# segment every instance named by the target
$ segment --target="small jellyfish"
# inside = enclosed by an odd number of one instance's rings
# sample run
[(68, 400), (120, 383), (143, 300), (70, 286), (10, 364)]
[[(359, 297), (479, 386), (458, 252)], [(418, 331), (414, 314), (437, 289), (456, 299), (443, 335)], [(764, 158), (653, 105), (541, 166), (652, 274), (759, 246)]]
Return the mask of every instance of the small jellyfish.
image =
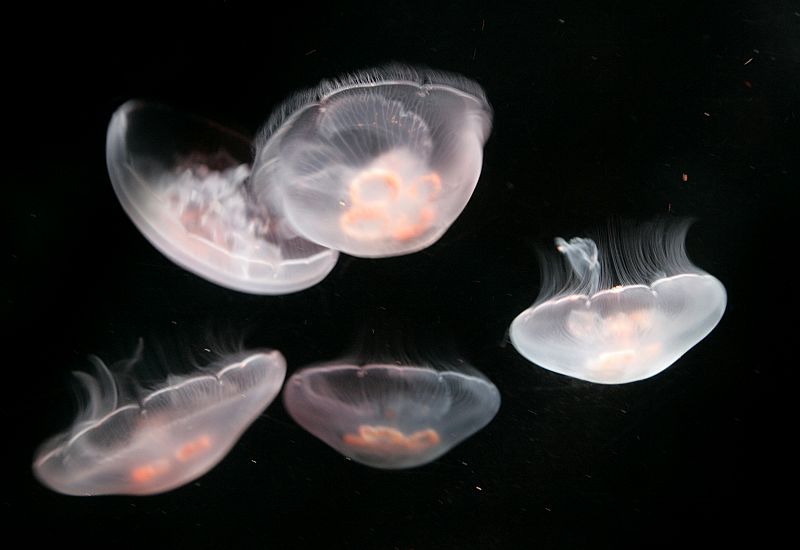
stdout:
[(125, 211), (145, 237), (170, 259), (188, 270), (224, 287), (255, 294), (282, 294), (306, 289), (322, 280), (334, 267), (338, 253), (298, 237), (279, 214), (257, 206), (251, 197), (249, 164), (252, 154), (250, 141), (237, 133), (203, 118), (183, 114), (161, 105), (130, 100), (114, 113), (108, 129), (106, 150), (108, 169), (114, 189)]
[(689, 222), (675, 224), (655, 223), (640, 227), (635, 231), (614, 232), (601, 249), (589, 238), (555, 239), (556, 249), (566, 257), (569, 273), (543, 269), (544, 287), (535, 304), (521, 313), (510, 325), (510, 338), (515, 348), (530, 361), (549, 370), (596, 383), (619, 384), (648, 378), (664, 370), (712, 331), (723, 315), (727, 301), (725, 288), (719, 280), (695, 267), (685, 253), (685, 240)]
[(119, 379), (98, 359), (94, 357), (98, 378), (77, 372), (90, 400), (70, 429), (49, 439), (37, 451), (33, 465), (34, 474), (46, 487), (64, 494), (82, 496), (112, 494), (145, 495), (165, 492), (186, 484), (206, 473), (221, 461), (248, 427), (276, 397), (284, 381), (286, 369), (283, 356), (277, 350), (225, 358), (192, 376), (169, 377), (164, 384), (135, 399), (127, 400)]
[(307, 368), (291, 376), (284, 391), (284, 401), (290, 415), (305, 429), (344, 455), (369, 466), (387, 469), (409, 468), (427, 463), (435, 459), (488, 424), (498, 411), (500, 404), (500, 394), (493, 384), (476, 372), (469, 374), (452, 371), (438, 371), (431, 368), (376, 364), (365, 366), (338, 365)]
[(465, 207), (481, 174), (483, 147), (491, 128), (492, 111), (480, 86), (462, 76), (395, 65), (366, 71), (322, 83), (317, 88), (297, 94), (276, 111), (256, 139), (257, 151), (252, 184), (261, 201), (285, 215), (297, 232), (315, 243), (359, 257), (382, 257), (408, 254), (425, 248), (437, 241)]

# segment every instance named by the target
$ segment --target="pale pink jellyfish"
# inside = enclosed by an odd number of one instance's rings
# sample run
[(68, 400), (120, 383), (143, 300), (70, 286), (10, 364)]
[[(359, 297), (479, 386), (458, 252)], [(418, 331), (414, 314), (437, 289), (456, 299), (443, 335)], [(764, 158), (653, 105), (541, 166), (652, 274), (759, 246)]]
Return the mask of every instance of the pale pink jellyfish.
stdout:
[(544, 287), (535, 304), (521, 313), (511, 324), (510, 337), (515, 348), (530, 361), (552, 371), (597, 383), (618, 384), (644, 379), (663, 371), (707, 335), (721, 319), (727, 300), (725, 288), (719, 280), (695, 267), (685, 253), (685, 239), (689, 223), (680, 223), (670, 226), (657, 223), (621, 233), (613, 232), (599, 249), (593, 240), (586, 238), (556, 239), (556, 248), (567, 258), (568, 272), (548, 266), (543, 271)]
[(98, 358), (93, 358), (97, 369), (97, 379), (82, 373), (77, 373), (88, 394), (88, 404), (68, 430), (49, 439), (37, 451), (33, 465), (34, 474), (45, 486), (60, 493), (82, 496), (112, 494), (146, 495), (165, 492), (186, 484), (206, 473), (220, 462), (248, 427), (276, 397), (284, 381), (286, 369), (283, 356), (276, 351), (226, 357), (190, 376), (171, 376), (160, 386), (143, 392), (134, 399), (127, 398), (115, 375)]
[(500, 404), (500, 394), (493, 384), (477, 372), (439, 371), (431, 368), (380, 364), (363, 366), (337, 365), (308, 368), (295, 373), (287, 382), (284, 394), (284, 402), (290, 414), (301, 426), (339, 452), (359, 462), (376, 468), (397, 469), (418, 466), (434, 460), (488, 424), (498, 411)]
[(188, 270), (222, 286), (245, 292), (260, 294), (281, 294), (305, 289), (322, 280), (336, 264), (338, 253), (304, 239), (288, 226), (279, 212), (269, 211), (252, 199), (250, 184), (251, 143), (248, 138), (206, 119), (178, 112), (165, 106), (130, 100), (113, 114), (107, 133), (107, 164), (113, 187), (125, 211), (145, 237), (170, 259)]
[(297, 94), (275, 112), (257, 139), (258, 152), (253, 172), (253, 187), (270, 209), (282, 213), (301, 236), (327, 247), (361, 257), (395, 256), (419, 251), (437, 241), (465, 207), (476, 185), (482, 166), (483, 146), (491, 129), (492, 111), (479, 84), (458, 75), (394, 65), (322, 82), (317, 88)]

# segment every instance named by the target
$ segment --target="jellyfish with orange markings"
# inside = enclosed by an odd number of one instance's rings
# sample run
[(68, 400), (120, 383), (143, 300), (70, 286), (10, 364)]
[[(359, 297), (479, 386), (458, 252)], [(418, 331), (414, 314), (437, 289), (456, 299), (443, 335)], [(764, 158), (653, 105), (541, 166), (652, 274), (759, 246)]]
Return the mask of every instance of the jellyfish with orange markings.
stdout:
[(543, 266), (543, 288), (535, 304), (515, 317), (509, 332), (512, 344), (528, 360), (548, 370), (596, 383), (621, 384), (651, 377), (666, 369), (711, 332), (723, 316), (727, 301), (726, 289), (718, 279), (694, 266), (686, 255), (685, 243), (689, 221), (657, 222), (632, 227), (614, 228), (600, 244), (589, 238), (555, 239), (556, 248), (566, 259), (567, 271), (555, 262)]
[(140, 101), (128, 101), (114, 113), (108, 128), (106, 147), (107, 165), (113, 188), (124, 210), (144, 236), (169, 259), (188, 270), (216, 284), (238, 291), (255, 294), (283, 294), (302, 290), (314, 285), (326, 277), (336, 263), (339, 253), (304, 239), (288, 226), (280, 212), (266, 210), (253, 199), (250, 184), (253, 151), (250, 138), (208, 119), (179, 111), (164, 105)]
[(228, 356), (192, 375), (169, 377), (166, 382), (131, 399), (127, 398), (116, 375), (98, 358), (93, 358), (98, 377), (77, 373), (88, 395), (88, 404), (68, 430), (49, 439), (38, 449), (33, 464), (34, 475), (48, 488), (63, 494), (82, 496), (114, 494), (147, 495), (165, 492), (189, 483), (215, 467), (226, 455), (253, 421), (265, 410), (278, 394), (284, 381), (286, 369), (284, 357), (277, 350)]
[(284, 402), (289, 413), (302, 427), (340, 453), (368, 466), (385, 469), (399, 469), (419, 466), (435, 460), (488, 424), (499, 410), (500, 394), (490, 381), (477, 372), (442, 371), (427, 367), (371, 364), (366, 366), (332, 365), (306, 368), (290, 376), (284, 391)]
[(314, 89), (296, 94), (277, 110), (257, 138), (257, 151), (252, 184), (257, 197), (273, 211), (281, 212), (300, 235), (323, 246), (359, 257), (383, 257), (407, 254), (426, 248), (438, 240), (466, 206), (481, 173), (484, 144), (491, 129), (492, 111), (480, 85), (460, 75), (405, 66), (394, 65), (360, 72), (322, 83)]

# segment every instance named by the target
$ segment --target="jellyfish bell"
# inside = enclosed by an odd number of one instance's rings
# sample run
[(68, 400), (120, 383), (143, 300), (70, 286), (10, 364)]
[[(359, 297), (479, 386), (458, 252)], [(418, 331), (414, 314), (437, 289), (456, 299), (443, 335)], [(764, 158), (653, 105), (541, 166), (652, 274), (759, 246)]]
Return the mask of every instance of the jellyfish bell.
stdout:
[(426, 367), (370, 364), (365, 366), (331, 365), (306, 368), (290, 376), (284, 391), (284, 402), (290, 415), (305, 429), (342, 454), (368, 466), (386, 469), (398, 469), (419, 466), (436, 459), (489, 423), (500, 407), (500, 396), (496, 387), (478, 372), (442, 371)]
[(268, 351), (228, 356), (196, 373), (185, 376), (171, 376), (159, 386), (143, 392), (134, 399), (126, 397), (126, 384), (99, 359), (93, 359), (97, 369), (97, 378), (81, 373), (77, 374), (89, 397), (87, 404), (70, 429), (49, 439), (37, 451), (33, 464), (34, 475), (47, 487), (60, 493), (80, 496), (112, 494), (145, 495), (165, 492), (186, 484), (206, 473), (220, 462), (248, 427), (278, 395), (285, 377), (285, 360), (278, 351)]
[(517, 316), (510, 326), (510, 338), (516, 349), (531, 362), (550, 370), (595, 383), (616, 384), (631, 382), (654, 376), (668, 367), (712, 331), (723, 315), (727, 299), (726, 290), (719, 280), (695, 267), (686, 256), (685, 240), (690, 222), (671, 223), (660, 222), (613, 234), (599, 246), (589, 238), (556, 239), (556, 247), (566, 260), (568, 272), (543, 269), (544, 289), (534, 305)]
[(381, 257), (403, 255), (423, 249), (437, 241), (465, 207), (475, 187), (482, 167), (483, 146), (490, 132), (492, 111), (480, 86), (462, 76), (396, 65), (362, 72), (320, 84), (317, 88), (297, 94), (278, 109), (257, 138), (257, 151), (252, 185), (261, 200), (286, 216), (291, 226), (307, 239), (333, 249), (360, 257)]
[(108, 129), (106, 150), (108, 170), (115, 191), (125, 211), (145, 237), (171, 260), (194, 273), (224, 287), (255, 294), (281, 294), (302, 290), (319, 282), (331, 271), (336, 262), (338, 253), (308, 241), (297, 235), (279, 214), (257, 206), (250, 196), (249, 183), (252, 152), (250, 142), (246, 137), (206, 119), (181, 113), (165, 106), (138, 101), (124, 103), (114, 114)]

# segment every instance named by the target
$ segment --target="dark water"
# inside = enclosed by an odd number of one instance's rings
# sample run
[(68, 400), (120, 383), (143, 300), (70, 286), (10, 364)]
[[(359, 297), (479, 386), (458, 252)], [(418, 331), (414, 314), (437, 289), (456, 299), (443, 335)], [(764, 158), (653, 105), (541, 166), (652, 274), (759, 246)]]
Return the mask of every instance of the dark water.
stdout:
[[(789, 372), (795, 327), (792, 216), (798, 205), (800, 125), (800, 5), (796, 2), (541, 2), (509, 7), (489, 2), (291, 6), (285, 16), (231, 2), (194, 4), (181, 14), (131, 5), (130, 12), (68, 10), (20, 17), (24, 39), (2, 38), (9, 57), (6, 110), (5, 186), (9, 190), (4, 315), (11, 329), (7, 343), (5, 472), (11, 483), (0, 500), (7, 524), (30, 542), (71, 543), (92, 547), (417, 548), (607, 547), (768, 541), (782, 534), (789, 513), (778, 500), (789, 488), (792, 433)], [(462, 73), (483, 85), (496, 113), (480, 180), (467, 209), (439, 242), (418, 254), (379, 261), (344, 257), (326, 280), (305, 292), (275, 297), (251, 296), (220, 288), (173, 265), (142, 237), (119, 206), (105, 171), (104, 134), (112, 111), (132, 96), (166, 102), (252, 133), (282, 98), (321, 79), (394, 60)], [(153, 357), (179, 358), (241, 339), (248, 347), (269, 346), (285, 353), (290, 370), (367, 349), (464, 359), (494, 381), (504, 399), (499, 414), (485, 429), (428, 466), (404, 471), (379, 471), (348, 461), (294, 424), (278, 399), (219, 466), (193, 484), (157, 497), (65, 498), (40, 486), (29, 473), (34, 449), (45, 437), (68, 426), (75, 408), (69, 371), (86, 369), (90, 352), (111, 360), (129, 355), (140, 336)], [(603, 226), (610, 217), (648, 220), (660, 215), (696, 218), (686, 243), (691, 260), (727, 285), (729, 309), (716, 329), (668, 370), (649, 380), (621, 386), (596, 386), (539, 369), (518, 355), (505, 338), (508, 324), (539, 292), (536, 246)], [(30, 530), (22, 520), (48, 526)]]

